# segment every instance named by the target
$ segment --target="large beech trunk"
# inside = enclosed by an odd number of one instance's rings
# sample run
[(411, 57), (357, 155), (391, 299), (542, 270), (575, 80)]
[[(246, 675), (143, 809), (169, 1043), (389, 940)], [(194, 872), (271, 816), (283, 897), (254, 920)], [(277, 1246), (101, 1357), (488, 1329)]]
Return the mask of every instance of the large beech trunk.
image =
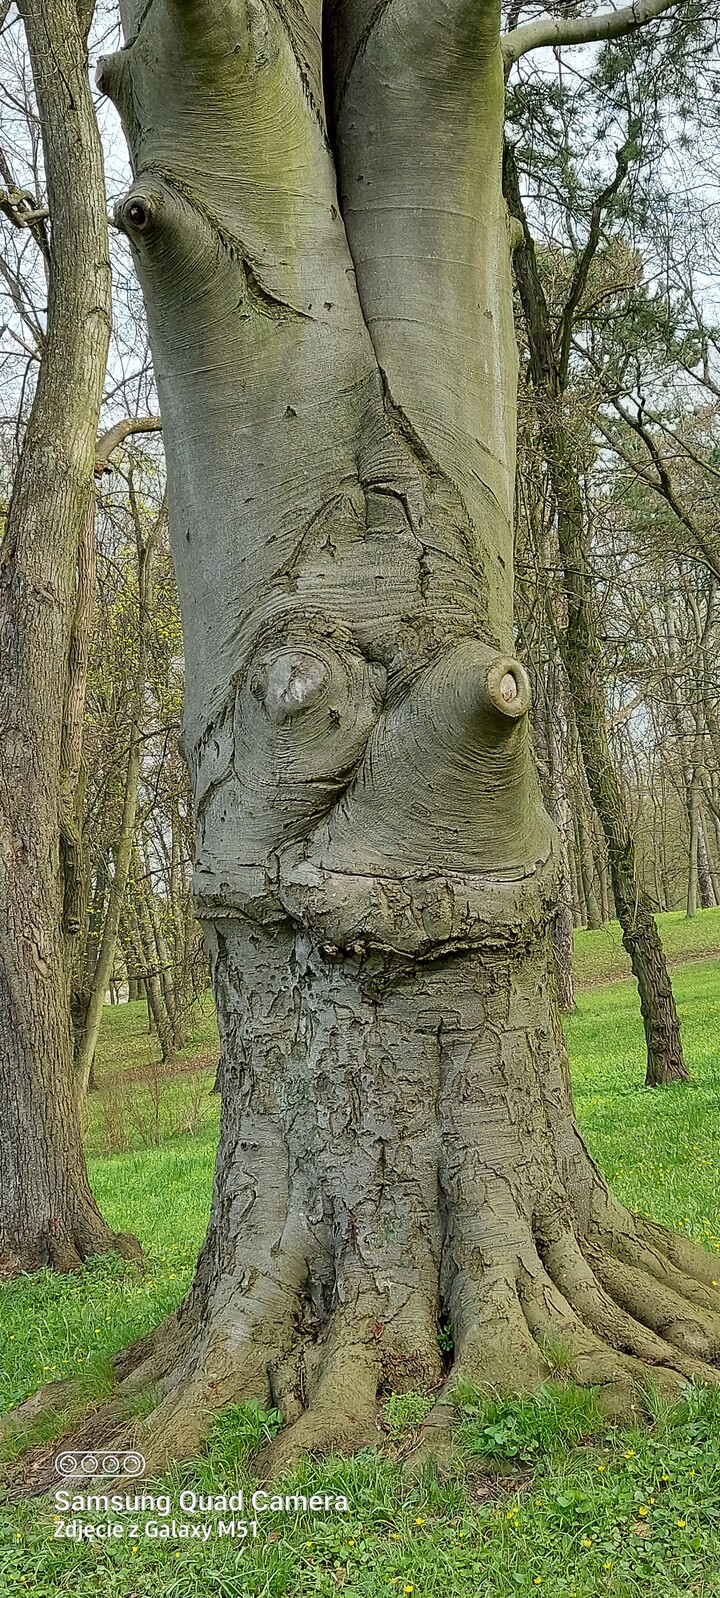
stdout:
[[(709, 1256), (616, 1206), (576, 1132), (549, 965), (556, 873), (554, 832), (540, 805), (528, 738), (526, 673), (512, 655), (512, 504), (516, 366), (511, 316), (509, 235), (501, 192), (503, 85), (496, 0), (341, 0), (321, 11), (271, 0), (154, 0), (124, 7), (128, 48), (103, 63), (100, 81), (122, 110), (136, 177), (117, 214), (131, 241), (147, 303), (167, 448), (171, 527), (186, 634), (185, 740), (197, 799), (197, 899), (211, 955), (222, 1038), (223, 1117), (210, 1227), (191, 1294), (173, 1320), (117, 1362), (126, 1389), (158, 1383), (162, 1394), (143, 1445), (152, 1460), (194, 1448), (219, 1405), (273, 1394), (288, 1423), (267, 1463), (372, 1435), (378, 1391), (443, 1380), (438, 1323), (451, 1321), (455, 1376), (531, 1388), (554, 1366), (562, 1342), (570, 1370), (624, 1398), (645, 1366), (715, 1378), (720, 1327)], [(429, 1433), (447, 1413), (442, 1385)]]
[(88, 600), (88, 529), (93, 515), (95, 446), (110, 327), (110, 277), (101, 149), (87, 77), (85, 41), (75, 0), (20, 0), (42, 129), (51, 225), (47, 330), (34, 400), (13, 487), (0, 559), (0, 1273), (51, 1265), (64, 1270), (113, 1245), (131, 1256), (141, 1253), (134, 1239), (113, 1234), (101, 1216), (90, 1189), (85, 1168), (70, 1021), (70, 949), (82, 921), (78, 906), (79, 836), (73, 805), (80, 764), (77, 746), (84, 685), (84, 631)]

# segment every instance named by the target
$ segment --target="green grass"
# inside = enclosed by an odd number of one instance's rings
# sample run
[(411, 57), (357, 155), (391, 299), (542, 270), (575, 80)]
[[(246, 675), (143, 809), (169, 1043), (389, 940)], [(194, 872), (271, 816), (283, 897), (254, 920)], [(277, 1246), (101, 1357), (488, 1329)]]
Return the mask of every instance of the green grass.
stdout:
[[(498, 1405), (469, 1391), (462, 1394), (459, 1472), (447, 1487), (427, 1478), (412, 1490), (401, 1482), (399, 1456), (428, 1405), (422, 1393), (392, 1398), (385, 1407), (386, 1451), (301, 1466), (282, 1491), (344, 1493), (350, 1502), (347, 1514), (258, 1514), (258, 1537), (240, 1546), (214, 1536), (206, 1543), (125, 1536), (108, 1544), (55, 1539), (51, 1501), (0, 1508), (0, 1598), (19, 1593), (117, 1598), (307, 1598), (342, 1593), (358, 1598), (479, 1598), (537, 1593), (555, 1598), (720, 1598), (720, 1396), (691, 1390), (685, 1403), (670, 1410), (649, 1393), (654, 1423), (634, 1432), (614, 1430), (601, 1415), (592, 1394), (557, 1383), (532, 1398)], [(156, 1087), (140, 1080), (151, 1050), (141, 1005), (108, 1009), (88, 1130), (90, 1149), (107, 1147), (107, 1117), (102, 1098), (124, 1084), (140, 1106), (129, 1152), (91, 1159), (91, 1177), (102, 1207), (113, 1225), (136, 1231), (148, 1252), (144, 1270), (127, 1269), (114, 1259), (95, 1262), (75, 1278), (41, 1275), (5, 1286), (0, 1299), (0, 1410), (9, 1408), (46, 1380), (71, 1373), (78, 1378), (78, 1403), (107, 1386), (110, 1355), (154, 1325), (183, 1296), (209, 1211), (219, 1101), (210, 1091), (217, 1043), (211, 1012), (201, 1006), (185, 1059), (200, 1067), (163, 1080), (162, 1116), (154, 1114)], [(577, 937), (579, 978), (606, 984), (582, 991), (568, 1033), (578, 1117), (593, 1152), (621, 1198), (720, 1250), (720, 965), (711, 958), (678, 967), (673, 975), (693, 1082), (657, 1092), (645, 1091), (642, 1031), (632, 982), (607, 980), (624, 970), (613, 928)], [(252, 1486), (248, 1454), (278, 1422), (246, 1405), (219, 1416), (208, 1452), (153, 1491), (214, 1493)], [(720, 912), (705, 912), (689, 923), (680, 915), (659, 918), (673, 959), (695, 959), (720, 947)], [(187, 1090), (200, 1091), (200, 1113), (189, 1117), (196, 1135), (180, 1135)], [(213, 1522), (217, 1517), (176, 1510), (175, 1520)], [(129, 1533), (139, 1517), (114, 1517)], [(46, 1423), (34, 1440), (53, 1435)]]
[[(622, 946), (620, 926), (616, 920), (595, 931), (577, 930), (574, 939), (575, 949), (574, 968), (577, 985), (584, 987), (630, 975), (630, 961)], [(657, 915), (656, 921), (670, 964), (713, 955), (720, 956), (720, 908), (702, 911), (689, 920), (681, 910)]]
[(676, 968), (673, 983), (682, 1023), (684, 1046), (693, 1081), (650, 1092), (643, 1087), (645, 1068), (643, 1032), (633, 982), (624, 981), (577, 994), (577, 1013), (567, 1024), (577, 1116), (592, 1151), (616, 1192), (626, 1203), (684, 1231), (715, 1249), (720, 1249), (720, 961), (703, 961)]
[(149, 1147), (160, 1148), (175, 1137), (218, 1135), (219, 1099), (212, 1094), (219, 1049), (217, 1027), (211, 994), (205, 994), (191, 1011), (188, 1043), (174, 1057), (170, 1067), (161, 1065), (157, 1040), (148, 1034), (145, 1002), (106, 1007), (95, 1063), (96, 1091), (89, 1093), (86, 1105), (86, 1144), (89, 1155), (120, 1154)]

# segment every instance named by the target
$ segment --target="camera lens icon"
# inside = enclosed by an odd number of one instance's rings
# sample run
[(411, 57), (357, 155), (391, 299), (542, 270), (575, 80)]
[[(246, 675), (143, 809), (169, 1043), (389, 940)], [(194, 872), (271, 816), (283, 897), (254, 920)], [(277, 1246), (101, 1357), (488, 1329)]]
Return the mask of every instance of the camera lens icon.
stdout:
[(142, 1476), (146, 1469), (146, 1460), (139, 1452), (132, 1450), (84, 1453), (63, 1452), (56, 1457), (54, 1464), (57, 1474), (65, 1478), (103, 1478), (107, 1479), (124, 1478), (132, 1479)]

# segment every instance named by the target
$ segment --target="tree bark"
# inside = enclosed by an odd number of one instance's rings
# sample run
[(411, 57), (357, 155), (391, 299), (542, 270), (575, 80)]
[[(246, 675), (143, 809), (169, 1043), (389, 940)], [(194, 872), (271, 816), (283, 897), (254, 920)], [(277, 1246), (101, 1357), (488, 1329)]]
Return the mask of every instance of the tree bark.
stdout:
[(14, 483), (0, 559), (0, 632), (3, 654), (0, 702), (0, 1256), (3, 1271), (50, 1265), (66, 1270), (92, 1254), (112, 1247), (138, 1255), (136, 1241), (114, 1235), (101, 1217), (87, 1180), (74, 1080), (70, 1015), (68, 940), (77, 926), (76, 861), (62, 780), (66, 694), (75, 611), (85, 603), (84, 584), (76, 591), (79, 545), (88, 551), (96, 435), (110, 327), (110, 275), (100, 142), (87, 77), (85, 42), (73, 0), (18, 0), (27, 38), (41, 127), (51, 221), (48, 320), (35, 395)]
[[(515, 380), (508, 231), (501, 198), (503, 85), (498, 6), (488, 0), (326, 5), (323, 71), (316, 11), (204, 0), (157, 0), (139, 16), (126, 7), (129, 46), (101, 74), (122, 109), (137, 176), (118, 213), (132, 243), (148, 309), (168, 457), (171, 527), (187, 644), (186, 740), (198, 813), (197, 897), (210, 951), (221, 1032), (223, 1119), (210, 1227), (191, 1294), (173, 1322), (117, 1363), (124, 1380), (162, 1385), (144, 1444), (153, 1461), (195, 1448), (217, 1407), (250, 1396), (279, 1403), (287, 1424), (264, 1464), (276, 1467), (307, 1447), (351, 1446), (373, 1436), (378, 1391), (440, 1382), (439, 1319), (449, 1315), (454, 1337), (453, 1374), (518, 1389), (546, 1377), (553, 1340), (564, 1339), (574, 1374), (624, 1393), (640, 1362), (719, 1375), (705, 1358), (720, 1337), (709, 1256), (615, 1206), (576, 1132), (550, 968), (550, 922), (555, 907), (556, 835), (541, 807), (528, 739), (528, 677), (513, 655), (511, 546)], [(693, 1307), (663, 1316), (671, 1292)], [(443, 1388), (429, 1430), (449, 1413)]]

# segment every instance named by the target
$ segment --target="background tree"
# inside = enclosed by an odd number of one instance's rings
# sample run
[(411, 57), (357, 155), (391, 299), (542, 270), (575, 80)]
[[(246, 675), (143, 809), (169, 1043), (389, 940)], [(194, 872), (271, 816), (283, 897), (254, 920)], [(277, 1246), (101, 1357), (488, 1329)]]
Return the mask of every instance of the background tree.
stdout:
[[(76, 896), (77, 832), (71, 794), (78, 708), (69, 697), (77, 625), (83, 626), (84, 587), (77, 568), (93, 509), (96, 436), (110, 331), (110, 272), (101, 147), (87, 77), (86, 44), (89, 9), (70, 0), (22, 0), (18, 7), (25, 29), (38, 110), (47, 188), (47, 208), (13, 192), (7, 202), (34, 232), (47, 278), (47, 322), (38, 339), (37, 383), (15, 473), (0, 557), (0, 632), (3, 654), (0, 682), (0, 849), (0, 1259), (6, 1269), (48, 1264), (67, 1269), (93, 1253), (113, 1247), (130, 1256), (139, 1252), (135, 1240), (109, 1231), (88, 1184), (82, 1145), (69, 1012), (69, 944), (78, 929)], [(24, 320), (28, 314), (21, 296), (17, 311)]]

